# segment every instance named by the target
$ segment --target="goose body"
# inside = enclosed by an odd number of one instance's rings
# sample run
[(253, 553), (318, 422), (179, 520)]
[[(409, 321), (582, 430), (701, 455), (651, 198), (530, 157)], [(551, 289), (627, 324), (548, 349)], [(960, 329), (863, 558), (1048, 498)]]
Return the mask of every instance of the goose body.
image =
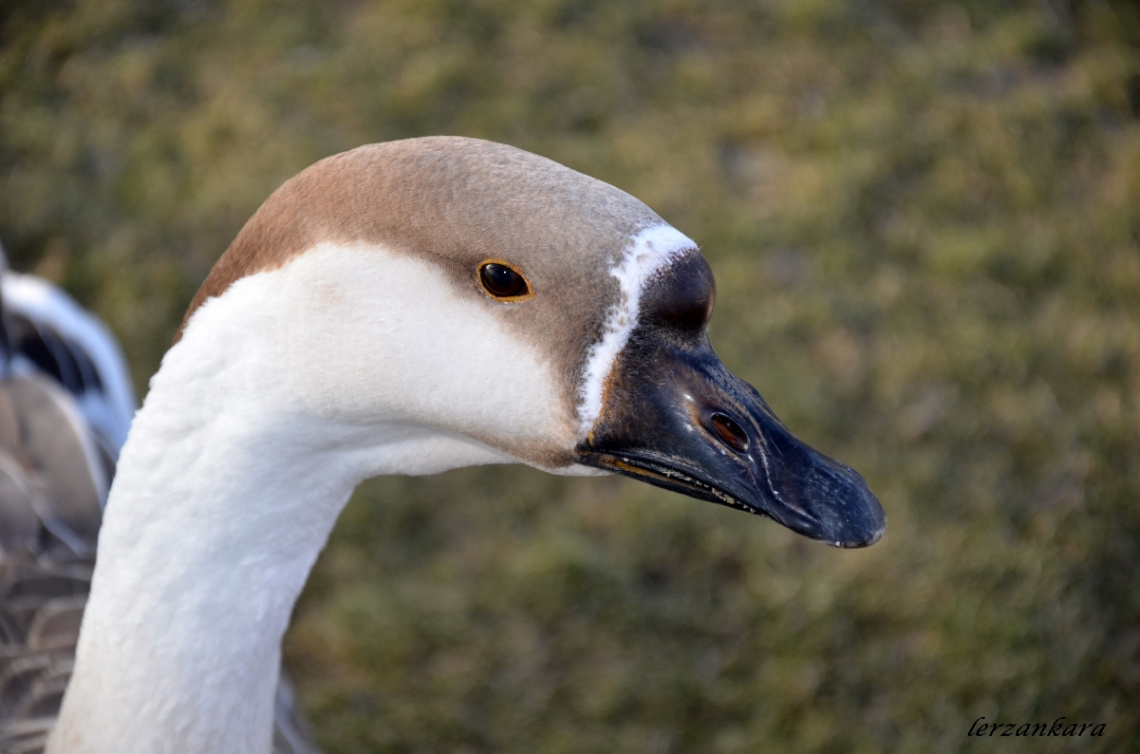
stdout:
[(122, 450), (99, 541), (99, 554), (70, 683), (49, 747), (52, 752), (269, 752), (282, 639), (291, 610), (340, 510), (362, 479), (383, 474), (428, 474), (468, 465), (520, 462), (558, 474), (621, 473), (700, 498), (764, 514), (802, 533), (844, 547), (877, 541), (886, 523), (880, 506), (856, 473), (802, 445), (779, 423), (752, 387), (732, 376), (711, 351), (705, 331), (714, 296), (712, 275), (694, 243), (640, 202), (618, 189), (521, 150), (478, 140), (437, 137), (363, 147), (319, 162), (285, 184), (256, 212), (206, 279), (157, 375)]
[(8, 272), (0, 250), (0, 751), (16, 754), (41, 750), (69, 676), (92, 568), (95, 542), (116, 459), (134, 411), (134, 394), (120, 350), (107, 329), (60, 290), (39, 278)]

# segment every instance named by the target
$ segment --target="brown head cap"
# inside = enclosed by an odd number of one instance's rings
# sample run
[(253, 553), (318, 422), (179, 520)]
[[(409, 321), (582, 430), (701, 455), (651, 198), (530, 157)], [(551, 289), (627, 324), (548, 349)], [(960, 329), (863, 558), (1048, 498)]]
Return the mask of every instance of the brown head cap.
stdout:
[(589, 346), (599, 338), (607, 313), (620, 294), (616, 280), (609, 273), (636, 232), (663, 222), (650, 208), (623, 191), (537, 155), (497, 143), (458, 137), (430, 137), (365, 146), (324, 159), (303, 171), (273, 193), (246, 224), (208, 276), (189, 307), (182, 329), (203, 301), (223, 294), (236, 279), (278, 267), (320, 243), (373, 244), (432, 260), (459, 285), (477, 286), (476, 270), (484, 259), (506, 260), (522, 271), (534, 289), (535, 298), (511, 307), (503, 316), (525, 338), (542, 341), (543, 349), (569, 379), (578, 380)]

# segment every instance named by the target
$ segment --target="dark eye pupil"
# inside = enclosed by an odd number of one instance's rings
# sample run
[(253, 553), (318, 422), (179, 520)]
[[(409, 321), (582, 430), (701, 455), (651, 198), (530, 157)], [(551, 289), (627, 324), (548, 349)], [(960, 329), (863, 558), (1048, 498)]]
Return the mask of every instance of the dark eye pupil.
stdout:
[(516, 271), (505, 265), (494, 263), (489, 263), (482, 266), (480, 270), (480, 279), (485, 289), (495, 297), (504, 298), (516, 297), (524, 295), (529, 291), (525, 279)]

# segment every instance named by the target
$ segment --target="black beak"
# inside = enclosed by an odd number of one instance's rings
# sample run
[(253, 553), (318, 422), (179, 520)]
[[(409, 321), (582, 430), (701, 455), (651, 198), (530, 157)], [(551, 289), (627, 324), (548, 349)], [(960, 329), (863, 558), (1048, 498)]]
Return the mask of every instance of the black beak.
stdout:
[[(579, 462), (636, 478), (673, 491), (769, 517), (796, 532), (840, 548), (863, 547), (877, 542), (885, 531), (886, 517), (880, 504), (858, 472), (819, 453), (795, 437), (773, 413), (755, 388), (731, 374), (714, 352), (703, 327), (712, 303), (711, 272), (698, 254), (654, 285), (643, 297), (642, 319), (615, 363), (607, 383), (602, 413), (589, 436), (578, 448)], [(708, 277), (703, 317), (693, 317), (693, 298), (700, 299), (701, 277)]]

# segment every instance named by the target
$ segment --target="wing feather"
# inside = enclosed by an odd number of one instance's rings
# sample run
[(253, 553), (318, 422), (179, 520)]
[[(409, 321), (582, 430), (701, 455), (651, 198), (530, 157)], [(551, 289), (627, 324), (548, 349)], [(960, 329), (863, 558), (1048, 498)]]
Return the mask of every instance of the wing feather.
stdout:
[[(0, 253), (0, 752), (7, 754), (42, 754), (57, 715), (73, 668), (75, 648), (91, 582), (98, 531), (120, 447), (125, 440), (135, 408), (134, 393), (122, 353), (107, 328), (56, 287), (36, 278), (5, 272)], [(316, 754), (297, 709), (292, 687), (282, 673), (275, 702), (274, 754)]]

